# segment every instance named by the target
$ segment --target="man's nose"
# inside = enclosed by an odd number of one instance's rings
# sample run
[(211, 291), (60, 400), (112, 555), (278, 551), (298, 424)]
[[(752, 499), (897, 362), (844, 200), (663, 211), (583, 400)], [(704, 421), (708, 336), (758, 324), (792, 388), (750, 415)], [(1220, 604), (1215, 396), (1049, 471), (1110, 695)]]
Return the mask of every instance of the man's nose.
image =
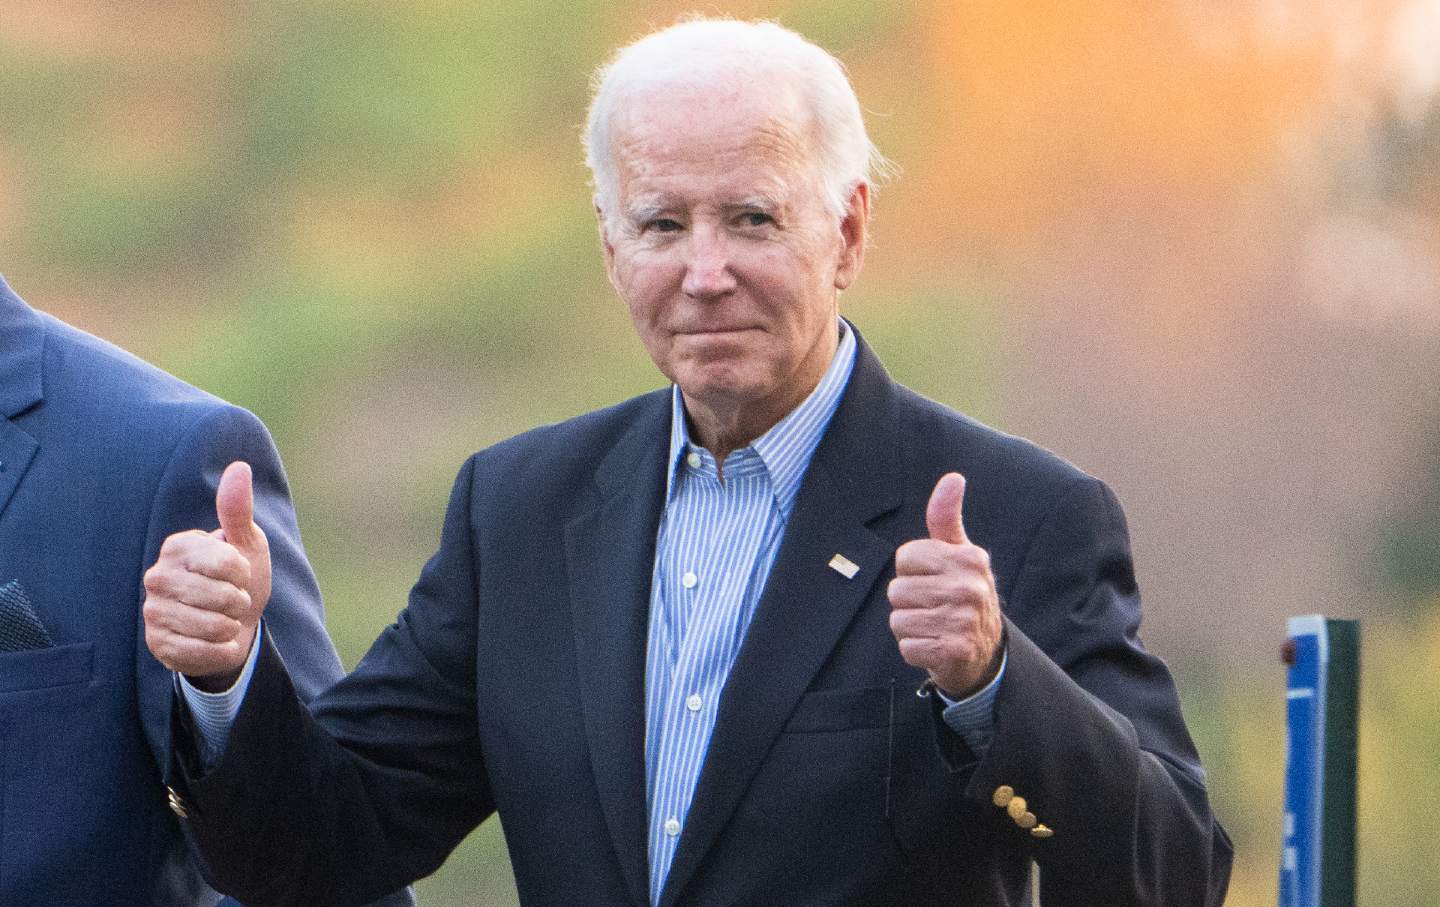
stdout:
[(707, 225), (695, 227), (689, 238), (685, 277), (682, 287), (683, 292), (692, 298), (703, 299), (724, 295), (735, 288), (736, 282), (730, 267), (730, 258), (727, 239), (722, 232)]

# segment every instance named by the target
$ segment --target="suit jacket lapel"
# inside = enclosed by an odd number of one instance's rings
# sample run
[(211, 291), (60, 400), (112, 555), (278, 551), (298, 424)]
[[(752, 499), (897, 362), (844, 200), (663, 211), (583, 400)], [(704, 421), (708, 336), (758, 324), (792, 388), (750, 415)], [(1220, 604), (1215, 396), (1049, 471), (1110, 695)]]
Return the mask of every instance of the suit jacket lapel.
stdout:
[[(787, 718), (892, 559), (896, 544), (870, 530), (869, 523), (900, 506), (901, 493), (898, 475), (899, 435), (889, 400), (895, 389), (878, 361), (862, 340), (848, 389), (810, 465), (758, 607), (722, 695), (719, 714), (683, 834), (667, 880), (662, 905), (673, 905), (730, 817)], [(836, 553), (848, 558), (860, 569), (849, 579), (828, 564)]]
[(566, 527), (566, 553), (581, 685), (580, 695), (593, 772), (613, 844), (635, 903), (648, 904), (644, 689), (648, 613), (656, 536), (666, 487), (665, 458), (669, 435), (669, 390), (650, 395), (639, 418), (606, 456), (596, 474), (596, 500)]
[(0, 277), (0, 418), (0, 487), (0, 515), (4, 511), (39, 446), (34, 439), (10, 420), (34, 406), (43, 398), (42, 365), (45, 332), (41, 316), (17, 297)]

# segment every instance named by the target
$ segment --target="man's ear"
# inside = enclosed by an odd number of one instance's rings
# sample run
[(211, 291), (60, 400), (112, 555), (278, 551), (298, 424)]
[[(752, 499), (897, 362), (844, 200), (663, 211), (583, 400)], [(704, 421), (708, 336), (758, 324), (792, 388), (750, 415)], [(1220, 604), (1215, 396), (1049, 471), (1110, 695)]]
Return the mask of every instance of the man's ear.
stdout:
[(599, 199), (595, 198), (592, 203), (597, 220), (597, 225), (602, 245), (602, 249), (608, 264), (613, 259), (614, 251), (608, 232), (605, 214), (599, 203)]
[(614, 246), (609, 234), (605, 213), (597, 197), (592, 201), (597, 221), (597, 226), (602, 247), (602, 251), (608, 276), (613, 284), (615, 280), (614, 268), (615, 254)]
[(834, 285), (839, 290), (845, 290), (851, 285), (860, 272), (863, 262), (867, 236), (869, 209), (869, 184), (862, 180), (852, 189), (845, 214), (840, 224), (840, 231), (842, 242), (841, 255), (834, 279)]

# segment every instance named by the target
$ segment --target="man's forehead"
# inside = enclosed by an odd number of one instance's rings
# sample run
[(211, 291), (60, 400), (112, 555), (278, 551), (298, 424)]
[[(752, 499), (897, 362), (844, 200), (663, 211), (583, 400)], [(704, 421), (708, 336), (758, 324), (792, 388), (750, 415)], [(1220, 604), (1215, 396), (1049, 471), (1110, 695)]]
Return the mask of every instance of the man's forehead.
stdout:
[(717, 81), (713, 83), (690, 84), (661, 84), (634, 91), (618, 99), (611, 115), (610, 133), (615, 143), (632, 143), (638, 140), (655, 150), (675, 150), (698, 139), (725, 134), (757, 133), (762, 139), (805, 138), (813, 131), (814, 116), (794, 86), (783, 83)]
[(814, 152), (814, 128), (809, 113), (784, 97), (772, 99), (750, 96), (728, 104), (726, 96), (684, 97), (653, 95), (632, 100), (613, 120), (611, 134), (611, 149), (622, 171), (631, 176), (644, 175), (677, 162), (689, 162), (696, 165), (735, 166), (741, 158), (762, 159), (779, 169), (791, 169), (810, 160)]
[[(719, 145), (723, 149), (708, 154), (705, 148), (668, 154), (661, 150), (666, 144), (632, 146), (620, 154), (620, 190), (623, 207), (632, 213), (661, 209), (687, 208), (698, 205), (726, 208), (744, 207), (775, 211), (786, 207), (796, 190), (812, 185), (813, 161), (800, 143), (761, 140), (748, 133), (742, 146)], [(670, 148), (686, 148), (683, 138), (669, 143)]]

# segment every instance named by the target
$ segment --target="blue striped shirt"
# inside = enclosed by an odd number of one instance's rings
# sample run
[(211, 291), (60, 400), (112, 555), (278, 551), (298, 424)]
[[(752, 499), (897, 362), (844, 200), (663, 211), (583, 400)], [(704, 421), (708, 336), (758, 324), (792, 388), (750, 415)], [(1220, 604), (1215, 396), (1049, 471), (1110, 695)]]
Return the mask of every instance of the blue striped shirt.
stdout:
[(748, 446), (729, 453), (723, 465), (724, 483), (712, 454), (689, 440), (681, 392), (673, 388), (667, 505), (658, 531), (650, 608), (646, 687), (646, 753), (650, 891), (652, 902), (658, 902), (686, 819), (716, 718), (721, 691), (737, 655), (773, 563), (804, 474), (843, 393), (854, 364), (856, 344), (852, 331), (841, 321), (838, 351), (816, 388), (797, 408)]

